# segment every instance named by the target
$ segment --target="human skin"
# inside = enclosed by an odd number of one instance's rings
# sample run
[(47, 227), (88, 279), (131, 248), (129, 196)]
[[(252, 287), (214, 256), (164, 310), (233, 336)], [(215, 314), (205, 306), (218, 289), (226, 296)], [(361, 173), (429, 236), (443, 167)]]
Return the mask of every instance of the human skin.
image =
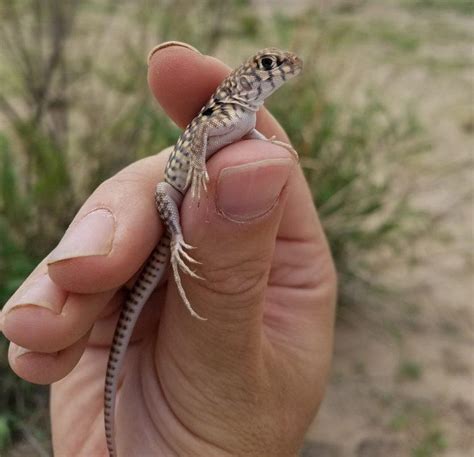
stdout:
[[(187, 312), (171, 279), (156, 290), (144, 309), (136, 327), (122, 374), (116, 415), (118, 455), (163, 456), (296, 456), (306, 431), (322, 400), (331, 358), (336, 290), (336, 276), (330, 252), (301, 169), (283, 147), (252, 139), (227, 146), (208, 161), (210, 181), (207, 193), (197, 206), (187, 194), (180, 209), (185, 242), (197, 247), (192, 255), (203, 264), (196, 267), (205, 282), (182, 275), (184, 289), (197, 312), (208, 320), (198, 321)], [(55, 456), (107, 456), (103, 423), (103, 389), (106, 364), (117, 316), (132, 280), (164, 232), (152, 199), (155, 186), (162, 178), (169, 150), (134, 163), (100, 185), (81, 208), (60, 244), (32, 273), (5, 306), (1, 314), (0, 327), (10, 341), (9, 364), (19, 376), (33, 383), (54, 383), (51, 388), (51, 420)], [(230, 69), (215, 58), (199, 54), (183, 45), (172, 45), (155, 52), (149, 62), (148, 77), (151, 92), (173, 121), (184, 129)], [(257, 128), (267, 136), (288, 142), (285, 132), (264, 108), (258, 113)]]

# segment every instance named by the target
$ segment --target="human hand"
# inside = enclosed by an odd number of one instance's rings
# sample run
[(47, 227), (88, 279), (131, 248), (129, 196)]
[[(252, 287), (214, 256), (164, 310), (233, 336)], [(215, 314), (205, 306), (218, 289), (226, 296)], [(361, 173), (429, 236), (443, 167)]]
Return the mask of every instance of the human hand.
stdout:
[[(187, 194), (180, 209), (185, 242), (198, 247), (192, 254), (203, 264), (197, 270), (207, 281), (182, 276), (184, 288), (197, 312), (209, 320), (202, 322), (191, 317), (181, 301), (172, 280), (155, 291), (139, 319), (122, 374), (116, 414), (118, 455), (159, 456), (294, 456), (322, 398), (331, 357), (336, 283), (332, 259), (303, 175), (287, 150), (266, 141), (240, 141), (221, 150), (208, 163), (209, 189), (198, 207)], [(58, 247), (40, 264), (8, 302), (3, 311), (3, 332), (11, 341), (9, 359), (14, 372), (30, 382), (52, 383), (51, 416), (55, 456), (93, 456), (106, 454), (103, 420), (103, 389), (106, 364), (118, 312), (131, 281), (163, 233), (153, 200), (154, 187), (162, 178), (169, 150), (134, 163), (101, 185), (84, 204)], [(149, 66), (149, 81), (152, 92), (171, 118), (184, 128), (230, 70), (214, 58), (202, 56), (182, 46), (171, 46), (154, 53)], [(267, 111), (259, 111), (257, 127), (264, 135), (288, 142), (285, 133)]]

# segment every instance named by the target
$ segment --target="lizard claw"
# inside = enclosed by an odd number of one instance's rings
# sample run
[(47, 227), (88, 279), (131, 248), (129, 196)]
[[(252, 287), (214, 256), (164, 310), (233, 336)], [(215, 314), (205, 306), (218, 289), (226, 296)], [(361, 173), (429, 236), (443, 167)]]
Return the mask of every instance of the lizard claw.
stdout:
[(196, 260), (187, 253), (182, 249), (181, 248), (180, 252), (183, 257), (188, 261), (191, 263), (196, 264), (202, 265), (201, 264), (203, 263)]
[(186, 183), (186, 187), (190, 185), (193, 199), (196, 198), (199, 204), (201, 193), (201, 187), (207, 193), (207, 184), (209, 181), (209, 176), (205, 164), (202, 166), (192, 165), (189, 170)]
[(194, 249), (193, 247), (185, 243), (184, 242), (182, 236), (178, 235), (175, 240), (171, 241), (171, 257), (180, 268), (182, 271), (195, 278), (204, 279), (192, 270), (186, 265), (185, 260), (191, 263), (196, 264), (203, 264), (196, 260), (187, 253), (184, 249), (186, 248), (190, 249)]
[(289, 151), (297, 160), (299, 160), (299, 156), (297, 152), (290, 144), (277, 140), (276, 141), (276, 136), (273, 136), (268, 139), (268, 141), (271, 142), (271, 143), (282, 147)]
[(190, 245), (184, 242), (184, 241), (185, 240), (181, 241), (181, 244), (183, 248), (191, 250), (196, 249), (196, 247)]
[(193, 271), (186, 265), (185, 260), (192, 263), (201, 264), (187, 253), (183, 249), (194, 249), (193, 247), (185, 243), (181, 235), (178, 235), (171, 243), (171, 263), (174, 277), (178, 290), (180, 296), (192, 316), (201, 320), (207, 320), (198, 314), (193, 310), (192, 306), (187, 297), (181, 281), (180, 270), (194, 278), (204, 280), (204, 278), (200, 276)]

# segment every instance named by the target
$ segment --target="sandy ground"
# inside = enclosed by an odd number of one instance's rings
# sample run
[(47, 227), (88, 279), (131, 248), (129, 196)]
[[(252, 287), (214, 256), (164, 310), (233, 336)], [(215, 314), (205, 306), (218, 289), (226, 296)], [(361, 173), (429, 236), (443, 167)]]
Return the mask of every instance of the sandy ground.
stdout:
[[(401, 33), (392, 40), (403, 39), (403, 32), (415, 34), (416, 50), (394, 54), (390, 46), (377, 43), (376, 37), (352, 45), (336, 57), (350, 60), (348, 81), (357, 73), (368, 76), (358, 80), (358, 90), (363, 91), (365, 86), (375, 87), (390, 107), (411, 103), (420, 118), (433, 146), (424, 169), (407, 170), (407, 178), (418, 182), (417, 202), (420, 207), (443, 216), (433, 228), (433, 233), (449, 233), (449, 240), (441, 244), (426, 242), (419, 248), (424, 261), (412, 269), (400, 268), (396, 261), (387, 273), (392, 284), (404, 291), (401, 296), (384, 303), (360, 304), (349, 312), (343, 311), (336, 330), (334, 365), (328, 391), (320, 412), (309, 430), (307, 445), (301, 455), (305, 457), (380, 456), (413, 456), (418, 457), (440, 455), (454, 457), (474, 455), (474, 361), (473, 256), (473, 218), (472, 189), (474, 178), (472, 163), (474, 119), (472, 50), (474, 25), (471, 17), (447, 10), (412, 11), (392, 2), (366, 2), (351, 15), (351, 23), (367, 25), (381, 23)], [(428, 170), (431, 165), (457, 169), (453, 173), (435, 178)]]

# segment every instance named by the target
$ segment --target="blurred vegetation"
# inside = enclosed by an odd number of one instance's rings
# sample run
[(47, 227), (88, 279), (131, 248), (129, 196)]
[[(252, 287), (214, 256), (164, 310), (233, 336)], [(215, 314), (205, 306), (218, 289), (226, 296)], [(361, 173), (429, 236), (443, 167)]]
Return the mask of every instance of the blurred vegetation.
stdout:
[(447, 440), (444, 433), (440, 427), (438, 414), (428, 405), (420, 399), (410, 399), (409, 401), (405, 400), (399, 401), (394, 406), (395, 414), (389, 425), (392, 430), (399, 433), (410, 430), (413, 436), (411, 440), (415, 443), (410, 453), (410, 457), (433, 457), (441, 454), (448, 446)]
[(470, 0), (405, 0), (407, 4), (415, 8), (419, 9), (444, 10), (452, 11), (470, 15), (474, 14), (474, 3)]
[[(82, 202), (99, 183), (136, 159), (156, 152), (175, 141), (180, 132), (154, 104), (149, 95), (146, 80), (146, 52), (153, 44), (170, 39), (190, 42), (204, 52), (231, 57), (232, 66), (258, 47), (273, 45), (298, 49), (305, 59), (305, 73), (269, 102), (269, 107), (285, 128), (298, 151), (330, 242), (340, 276), (341, 303), (351, 303), (385, 286), (374, 279), (381, 264), (391, 252), (402, 258), (429, 222), (412, 204), (410, 191), (400, 185), (400, 175), (428, 146), (416, 117), (410, 110), (394, 116), (373, 93), (357, 103), (343, 97), (333, 99), (329, 94), (331, 75), (325, 73), (320, 63), (330, 47), (338, 45), (339, 37), (329, 30), (316, 9), (292, 18), (279, 13), (267, 18), (256, 15), (248, 0), (192, 2), (188, 0), (141, 0), (134, 2), (95, 0), (76, 2), (72, 0), (0, 0), (0, 298), (3, 304), (39, 261), (56, 243)], [(0, 340), (0, 451), (22, 436), (32, 443), (48, 433), (45, 391), (18, 380), (7, 367), (5, 340)], [(401, 42), (397, 34), (398, 48), (411, 51), (418, 46), (416, 40), (405, 37)], [(379, 29), (379, 36), (393, 42), (395, 32)]]

